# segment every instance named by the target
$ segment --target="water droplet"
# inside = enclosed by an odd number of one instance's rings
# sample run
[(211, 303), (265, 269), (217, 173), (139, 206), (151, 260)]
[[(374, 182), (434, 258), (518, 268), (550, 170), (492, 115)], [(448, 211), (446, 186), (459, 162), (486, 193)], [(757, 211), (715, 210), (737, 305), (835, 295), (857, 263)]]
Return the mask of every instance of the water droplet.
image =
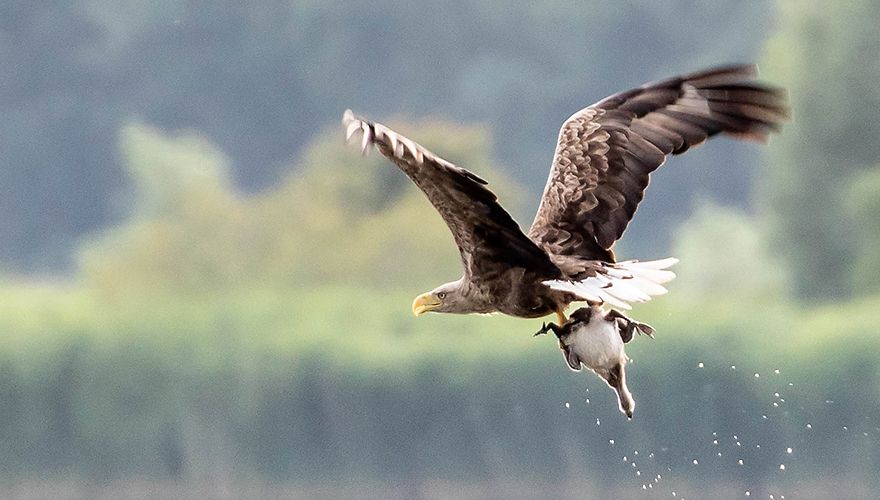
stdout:
[(698, 465), (698, 463), (699, 463), (697, 459), (693, 459), (693, 463), (694, 465)]
[(612, 445), (614, 445), (615, 441), (614, 439), (609, 439), (609, 443)]
[(788, 454), (792, 454), (793, 453), (793, 449), (790, 447), (789, 446), (786, 450), (787, 455)]
[(737, 462), (738, 465), (744, 465), (744, 461), (741, 459), (740, 458)]
[(704, 363), (703, 362), (699, 362), (697, 366), (699, 367), (697, 368), (702, 368), (704, 367)]
[(785, 470), (785, 466), (784, 464), (780, 464), (779, 466), (779, 470)]
[(568, 408), (570, 408), (570, 402), (566, 401), (565, 403), (565, 407)]

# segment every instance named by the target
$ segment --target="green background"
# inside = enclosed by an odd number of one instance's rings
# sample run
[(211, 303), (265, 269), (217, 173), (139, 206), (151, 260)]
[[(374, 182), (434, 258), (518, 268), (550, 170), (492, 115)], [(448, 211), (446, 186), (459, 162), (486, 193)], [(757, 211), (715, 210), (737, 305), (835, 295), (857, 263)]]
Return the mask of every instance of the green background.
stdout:
[[(535, 2), (528, 6), (490, 2), (266, 2), (245, 8), (235, 2), (75, 2), (1, 2), (0, 59), (8, 69), (0, 86), (0, 211), (0, 489), (6, 496), (91, 497), (560, 497), (769, 497), (871, 496), (880, 470), (880, 362), (880, 244), (877, 104), (880, 100), (880, 4), (865, 0), (846, 2)], [(632, 313), (657, 328), (656, 340), (640, 337), (630, 344), (629, 384), (638, 405), (631, 423), (618, 414), (614, 395), (597, 377), (569, 372), (552, 338), (532, 338), (541, 321), (475, 316), (410, 315), (411, 298), (459, 275), (458, 255), (443, 222), (408, 180), (378, 154), (363, 158), (342, 143), (341, 114), (346, 107), (378, 119), (486, 179), (522, 225), (529, 223), (545, 180), (558, 126), (572, 112), (612, 92), (676, 73), (740, 60), (759, 62), (763, 79), (789, 89), (794, 117), (766, 148), (718, 138), (662, 167), (616, 253), (622, 258), (680, 257), (669, 293)]]

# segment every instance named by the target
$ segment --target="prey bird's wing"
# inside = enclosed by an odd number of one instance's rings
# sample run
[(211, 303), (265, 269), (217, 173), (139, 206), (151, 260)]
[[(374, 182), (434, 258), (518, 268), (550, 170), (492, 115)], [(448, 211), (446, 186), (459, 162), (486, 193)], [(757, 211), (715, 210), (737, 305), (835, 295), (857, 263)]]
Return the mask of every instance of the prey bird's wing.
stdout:
[(669, 154), (679, 154), (721, 132), (742, 139), (763, 141), (789, 117), (785, 92), (753, 81), (757, 69), (751, 64), (718, 68), (666, 79), (613, 95), (575, 113), (562, 124), (549, 177), (534, 222), (527, 234), (550, 254), (573, 255), (601, 260), (613, 260), (612, 246), (621, 236), (632, 218), (648, 184), (650, 173), (662, 165)]
[(509, 267), (522, 267), (550, 276), (558, 275), (559, 271), (544, 251), (525, 235), (507, 211), (498, 203), (496, 195), (486, 187), (487, 182), (476, 175), (441, 158), (415, 142), (378, 123), (368, 121), (346, 110), (342, 118), (347, 140), (358, 140), (364, 154), (373, 144), (385, 156), (391, 160), (420, 188), (448, 226), (459, 249), (467, 278), (480, 280)]

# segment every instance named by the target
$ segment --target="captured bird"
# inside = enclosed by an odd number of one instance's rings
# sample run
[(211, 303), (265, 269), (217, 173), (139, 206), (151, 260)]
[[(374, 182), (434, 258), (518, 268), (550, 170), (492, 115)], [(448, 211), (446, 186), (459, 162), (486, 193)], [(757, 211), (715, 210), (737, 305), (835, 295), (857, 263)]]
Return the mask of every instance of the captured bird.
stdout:
[(624, 344), (632, 339), (635, 332), (653, 337), (654, 329), (645, 324), (636, 322), (612, 309), (606, 311), (600, 306), (592, 305), (574, 310), (567, 322), (563, 325), (547, 324), (535, 335), (540, 335), (552, 330), (556, 336), (568, 366), (575, 371), (580, 371), (583, 365), (598, 375), (616, 392), (620, 409), (630, 420), (633, 416), (635, 403), (626, 383), (626, 371), (627, 357), (624, 351)]
[(646, 262), (631, 260), (617, 262), (612, 247), (622, 235), (642, 199), (651, 173), (664, 163), (666, 156), (680, 154), (719, 133), (747, 140), (763, 141), (789, 117), (783, 90), (755, 82), (756, 67), (747, 64), (707, 70), (654, 82), (610, 96), (571, 115), (561, 127), (548, 179), (534, 221), (525, 234), (480, 177), (440, 157), (385, 126), (357, 116), (347, 109), (342, 117), (347, 141), (358, 140), (364, 155), (373, 146), (393, 162), (420, 188), (447, 224), (458, 247), (464, 269), (463, 276), (416, 297), (412, 304), (412, 313), (500, 313), (523, 318), (535, 318), (555, 313), (560, 326), (566, 324), (565, 310), (573, 301), (629, 309), (631, 303), (644, 302), (667, 291), (662, 285), (675, 277), (667, 268), (678, 261), (672, 258)]

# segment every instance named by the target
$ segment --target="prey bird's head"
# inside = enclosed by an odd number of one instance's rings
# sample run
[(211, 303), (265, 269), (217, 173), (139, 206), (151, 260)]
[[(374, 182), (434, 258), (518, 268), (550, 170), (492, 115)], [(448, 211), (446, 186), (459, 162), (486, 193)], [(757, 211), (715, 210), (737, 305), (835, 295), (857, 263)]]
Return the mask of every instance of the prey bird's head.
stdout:
[(412, 310), (415, 315), (419, 316), (427, 312), (462, 313), (471, 312), (467, 306), (467, 301), (461, 287), (462, 279), (458, 281), (447, 283), (438, 287), (431, 291), (420, 295), (415, 298), (412, 305)]

